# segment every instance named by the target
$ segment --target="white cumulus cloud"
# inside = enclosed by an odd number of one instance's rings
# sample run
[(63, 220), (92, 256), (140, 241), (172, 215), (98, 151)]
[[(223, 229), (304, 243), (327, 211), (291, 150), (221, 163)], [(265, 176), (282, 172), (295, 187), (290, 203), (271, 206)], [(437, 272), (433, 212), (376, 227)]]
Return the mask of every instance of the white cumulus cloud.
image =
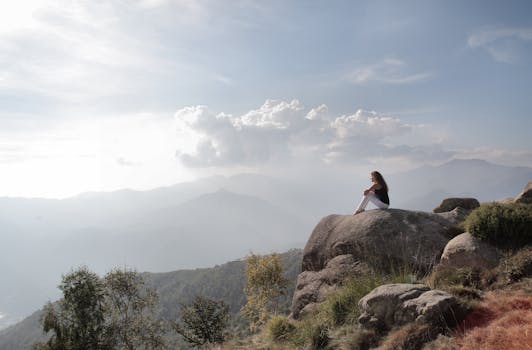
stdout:
[(358, 110), (352, 114), (335, 116), (330, 113), (325, 104), (308, 110), (297, 100), (289, 101), (267, 100), (262, 106), (239, 116), (223, 113), (214, 113), (205, 106), (194, 106), (182, 108), (174, 114), (180, 135), (194, 135), (196, 141), (193, 147), (177, 149), (176, 156), (181, 162), (190, 167), (215, 167), (263, 165), (269, 163), (308, 160), (327, 163), (335, 162), (366, 161), (373, 157), (395, 157), (400, 156), (416, 158), (431, 157), (438, 153), (440, 157), (449, 155), (431, 146), (426, 149), (422, 146), (408, 146), (401, 144), (394, 144), (394, 139), (417, 132), (417, 127), (403, 122), (399, 119), (381, 115), (373, 111)]

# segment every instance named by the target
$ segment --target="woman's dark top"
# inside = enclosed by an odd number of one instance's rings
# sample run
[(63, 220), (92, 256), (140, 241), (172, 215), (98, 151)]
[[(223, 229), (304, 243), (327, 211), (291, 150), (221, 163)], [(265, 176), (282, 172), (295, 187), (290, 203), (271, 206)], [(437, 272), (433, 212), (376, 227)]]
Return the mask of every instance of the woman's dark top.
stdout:
[(383, 188), (379, 189), (375, 189), (375, 194), (379, 199), (380, 201), (389, 205), (390, 202), (389, 199), (387, 191)]

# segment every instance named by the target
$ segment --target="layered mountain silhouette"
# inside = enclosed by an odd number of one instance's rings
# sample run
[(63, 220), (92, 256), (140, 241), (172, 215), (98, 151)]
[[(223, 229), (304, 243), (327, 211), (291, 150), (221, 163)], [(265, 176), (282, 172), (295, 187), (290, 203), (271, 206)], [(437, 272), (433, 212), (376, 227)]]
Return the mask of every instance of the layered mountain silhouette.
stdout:
[[(87, 193), (63, 200), (41, 199), (0, 198), (0, 233), (2, 241), (0, 256), (3, 282), (0, 288), (0, 329), (39, 308), (47, 301), (56, 299), (60, 294), (56, 287), (62, 275), (74, 267), (85, 265), (102, 275), (114, 267), (133, 267), (141, 271), (171, 271), (176, 269), (206, 267), (240, 258), (251, 251), (259, 253), (303, 247), (312, 229), (319, 219), (329, 213), (347, 214), (352, 212), (364, 188), (369, 185), (369, 174), (327, 174), (322, 170), (319, 175), (313, 174), (287, 179), (253, 174), (244, 174), (228, 177), (217, 176), (147, 191), (124, 190), (105, 193)], [(390, 187), (391, 208), (431, 210), (445, 197), (473, 197), (483, 201), (512, 196), (521, 191), (523, 185), (532, 179), (532, 168), (503, 166), (480, 160), (455, 160), (438, 166), (426, 166), (402, 173), (384, 175)]]

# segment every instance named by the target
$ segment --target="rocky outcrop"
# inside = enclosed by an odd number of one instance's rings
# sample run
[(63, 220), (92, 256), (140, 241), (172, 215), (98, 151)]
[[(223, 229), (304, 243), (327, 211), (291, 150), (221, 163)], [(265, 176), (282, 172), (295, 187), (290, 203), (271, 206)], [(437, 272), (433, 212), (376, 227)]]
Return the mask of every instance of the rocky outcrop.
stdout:
[(424, 212), (395, 209), (382, 210), (378, 209), (368, 211), (355, 215), (331, 215), (322, 219), (314, 229), (305, 247), (303, 254), (302, 271), (321, 271), (331, 259), (340, 255), (351, 254), (357, 260), (365, 263), (370, 267), (381, 271), (400, 266), (409, 265), (423, 269), (434, 265), (448, 240), (445, 235), (446, 231), (450, 228), (451, 223), (438, 215)]
[(359, 301), (359, 307), (361, 311), (361, 315), (358, 320), (362, 327), (383, 330), (388, 330), (394, 327), (417, 321), (437, 325), (447, 324), (449, 320), (453, 320), (457, 314), (461, 313), (459, 304), (455, 298), (448, 293), (437, 290), (431, 290), (428, 286), (421, 284), (388, 284), (377, 287)]
[(323, 300), (325, 293), (348, 276), (355, 276), (369, 270), (385, 272), (407, 266), (420, 271), (427, 271), (437, 263), (448, 240), (446, 233), (453, 226), (450, 221), (436, 214), (396, 209), (381, 210), (377, 209), (364, 212), (353, 216), (331, 215), (322, 219), (314, 229), (303, 253), (302, 272), (298, 279), (292, 303), (292, 317), (298, 318), (301, 310), (308, 304)]
[(292, 316), (297, 319), (300, 313), (303, 314), (308, 309), (312, 309), (317, 302), (322, 302), (330, 291), (334, 290), (336, 285), (340, 283), (349, 276), (354, 277), (362, 275), (371, 272), (370, 268), (364, 264), (358, 261), (350, 254), (345, 254), (336, 257), (327, 262), (325, 268), (319, 271), (304, 271), (298, 275), (296, 287), (294, 292), (292, 309), (296, 311)]
[(499, 255), (495, 247), (473, 236), (470, 233), (466, 232), (455, 237), (448, 242), (441, 257), (440, 264), (443, 266), (454, 267), (491, 268), (498, 265)]
[(532, 204), (532, 181), (528, 182), (524, 189), (515, 199), (515, 203), (517, 203)]
[(512, 197), (505, 197), (507, 198), (502, 198), (495, 201), (496, 202), (502, 204), (509, 204), (514, 203), (516, 198)]
[(447, 212), (437, 213), (440, 216), (444, 218), (450, 222), (454, 225), (458, 224), (464, 221), (470, 212), (470, 210), (465, 209), (461, 207), (457, 207), (452, 210)]
[(480, 206), (480, 204), (477, 199), (473, 198), (446, 198), (440, 203), (441, 204), (432, 211), (435, 213), (439, 213), (448, 212), (458, 207), (468, 210), (472, 210)]

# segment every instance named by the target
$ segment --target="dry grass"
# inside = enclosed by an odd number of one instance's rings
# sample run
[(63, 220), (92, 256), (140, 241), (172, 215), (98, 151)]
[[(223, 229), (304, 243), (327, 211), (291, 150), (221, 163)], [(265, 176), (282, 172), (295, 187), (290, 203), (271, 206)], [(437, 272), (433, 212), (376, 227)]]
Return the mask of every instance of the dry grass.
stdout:
[(330, 349), (339, 350), (367, 350), (372, 349), (379, 343), (380, 335), (375, 330), (363, 329), (351, 325), (349, 326), (344, 326), (337, 329), (333, 332), (331, 332), (331, 336)]
[(458, 347), (456, 343), (456, 340), (452, 337), (440, 334), (434, 341), (428, 343), (423, 346), (422, 350), (458, 350)]
[(423, 346), (425, 344), (433, 340), (437, 336), (438, 332), (434, 327), (427, 324), (414, 322), (389, 333), (382, 343), (378, 348), (378, 350), (420, 350)]
[(483, 302), (479, 304), (478, 308), (467, 316), (455, 333), (456, 341), (460, 349), (507, 350), (523, 350), (532, 349), (532, 295), (520, 293), (502, 293), (488, 292)]

